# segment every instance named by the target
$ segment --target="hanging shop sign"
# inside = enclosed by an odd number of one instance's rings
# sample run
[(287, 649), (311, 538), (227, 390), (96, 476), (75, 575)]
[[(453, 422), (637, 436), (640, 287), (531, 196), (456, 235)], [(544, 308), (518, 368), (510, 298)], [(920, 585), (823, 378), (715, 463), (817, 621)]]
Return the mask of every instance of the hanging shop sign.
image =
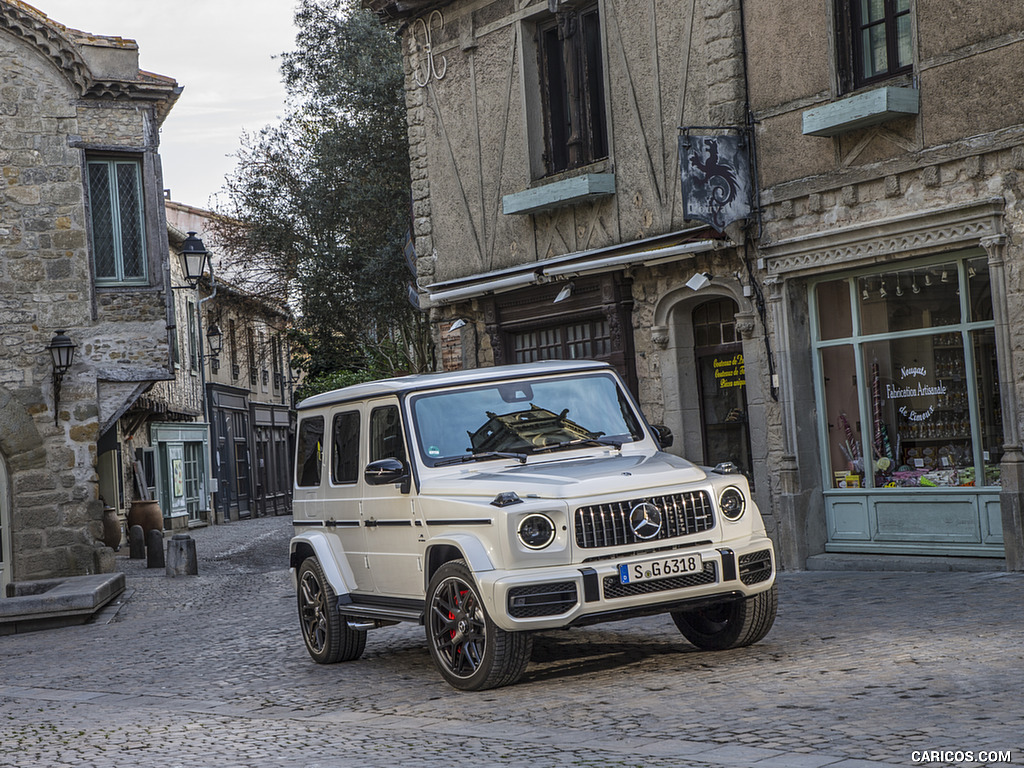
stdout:
[(745, 135), (690, 135), (685, 130), (679, 139), (679, 150), (684, 219), (703, 221), (721, 233), (732, 222), (749, 218), (752, 213), (752, 189), (748, 145)]

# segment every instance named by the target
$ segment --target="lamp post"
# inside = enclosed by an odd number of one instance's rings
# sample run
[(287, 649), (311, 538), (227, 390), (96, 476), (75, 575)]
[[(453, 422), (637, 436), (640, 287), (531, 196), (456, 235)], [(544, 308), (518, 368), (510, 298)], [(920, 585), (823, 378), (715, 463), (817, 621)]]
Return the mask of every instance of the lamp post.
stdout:
[(65, 330), (57, 330), (55, 334), (47, 348), (50, 352), (53, 366), (54, 412), (54, 422), (56, 427), (58, 422), (60, 391), (63, 377), (70, 368), (73, 362), (76, 345), (66, 334)]
[[(196, 293), (196, 310), (197, 338), (202, 340), (202, 302), (199, 290), (199, 282), (205, 271), (210, 254), (195, 231), (189, 231), (181, 247), (182, 263), (185, 279), (189, 286), (194, 288)], [(200, 348), (197, 353), (200, 376), (200, 395), (203, 417), (207, 425), (206, 477), (208, 481), (212, 474), (212, 447), (213, 433), (206, 393), (205, 360), (206, 356)], [(221, 332), (214, 322), (207, 333), (208, 342), (213, 353), (210, 357), (216, 357), (220, 350)]]

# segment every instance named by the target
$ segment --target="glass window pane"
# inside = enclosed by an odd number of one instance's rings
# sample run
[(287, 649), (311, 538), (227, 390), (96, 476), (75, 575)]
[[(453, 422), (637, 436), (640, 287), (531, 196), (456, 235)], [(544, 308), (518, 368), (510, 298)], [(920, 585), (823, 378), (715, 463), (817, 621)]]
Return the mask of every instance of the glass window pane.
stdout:
[(861, 19), (863, 24), (883, 19), (885, 10), (885, 0), (861, 0), (860, 4), (861, 8)]
[(822, 340), (851, 337), (853, 333), (849, 283), (848, 279), (840, 279), (819, 284), (816, 288), (819, 336)]
[(969, 293), (970, 312), (970, 318), (973, 322), (993, 320), (993, 313), (988, 264), (986, 257), (982, 257), (967, 261), (967, 281)]
[(925, 488), (969, 485), (974, 483), (974, 461), (964, 352), (961, 333), (942, 333), (933, 335), (903, 338), (864, 344), (864, 369), (868, 372), (867, 399), (870, 404), (869, 433), (876, 487), (906, 487)]
[(321, 416), (304, 420), (300, 423), (296, 446), (296, 482), (299, 487), (314, 487), (320, 485), (322, 451), (324, 432), (324, 420)]
[(116, 258), (113, 233), (114, 229), (113, 209), (110, 186), (111, 182), (108, 163), (102, 162), (89, 162), (88, 167), (90, 212), (91, 216), (93, 246), (96, 274), (98, 278), (117, 279)]
[(371, 414), (370, 423), (370, 462), (385, 458), (395, 458), (405, 461), (406, 455), (398, 406), (387, 406), (374, 409)]
[(901, 67), (909, 66), (912, 63), (911, 58), (911, 18), (909, 14), (897, 17), (897, 49), (899, 60), (896, 66)]
[(863, 457), (854, 354), (852, 345), (825, 348), (820, 351), (828, 434), (827, 438), (830, 475), (832, 479), (831, 487), (842, 488), (860, 487), (863, 482)]
[(958, 287), (958, 272), (955, 264), (944, 264), (939, 266), (866, 276), (858, 279), (857, 288), (863, 334), (890, 333), (960, 323), (960, 303)]
[(332, 479), (334, 483), (355, 483), (358, 478), (359, 452), (359, 428), (360, 416), (358, 412), (353, 411), (336, 415), (333, 422), (332, 443)]
[(978, 402), (984, 481), (979, 478), (976, 485), (1000, 486), (999, 464), (1003, 451), (1003, 437), (1001, 403), (996, 354), (994, 329), (971, 331), (970, 337), (974, 355), (976, 374), (976, 389)]
[(120, 237), (123, 263), (123, 278), (128, 279), (145, 277), (145, 269), (141, 188), (138, 163), (116, 163), (118, 204), (119, 208)]
[(886, 40), (884, 25), (881, 24), (864, 29), (862, 33), (863, 67), (863, 77), (868, 78), (888, 71)]

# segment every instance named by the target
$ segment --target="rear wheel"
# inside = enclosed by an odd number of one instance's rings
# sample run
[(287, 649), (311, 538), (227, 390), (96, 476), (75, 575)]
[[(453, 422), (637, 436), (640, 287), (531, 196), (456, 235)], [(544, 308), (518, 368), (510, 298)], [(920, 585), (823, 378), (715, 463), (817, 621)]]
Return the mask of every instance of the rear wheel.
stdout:
[(366, 631), (352, 630), (337, 609), (337, 596), (325, 577), (321, 566), (315, 558), (309, 557), (301, 564), (298, 575), (298, 611), (304, 641), (309, 654), (317, 663), (326, 664), (357, 659), (362, 655), (366, 641)]
[(777, 587), (773, 584), (769, 590), (747, 598), (687, 611), (672, 612), (671, 616), (682, 635), (695, 646), (704, 650), (724, 650), (751, 645), (765, 637), (773, 625), (777, 610)]
[(532, 636), (525, 632), (506, 632), (497, 627), (487, 614), (471, 572), (463, 560), (455, 560), (442, 565), (431, 580), (427, 593), (427, 614), (425, 623), (429, 649), (435, 664), (447, 682), (457, 689), (477, 691), (513, 684), (520, 676), (528, 663), (532, 648)]

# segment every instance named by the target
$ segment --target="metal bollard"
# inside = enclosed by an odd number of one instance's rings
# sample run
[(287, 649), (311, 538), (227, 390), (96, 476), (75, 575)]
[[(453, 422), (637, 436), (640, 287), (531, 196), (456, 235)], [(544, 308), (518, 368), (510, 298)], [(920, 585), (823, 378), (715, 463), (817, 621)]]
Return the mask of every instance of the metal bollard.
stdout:
[(166, 575), (170, 577), (190, 575), (198, 575), (197, 555), (195, 542), (188, 534), (175, 534), (167, 544), (167, 554)]
[(154, 529), (149, 531), (147, 543), (147, 568), (159, 568), (165, 566), (165, 562), (163, 544), (163, 535), (162, 531)]
[(129, 531), (130, 559), (143, 559), (146, 557), (145, 548), (145, 535), (141, 526), (137, 525), (132, 525)]

